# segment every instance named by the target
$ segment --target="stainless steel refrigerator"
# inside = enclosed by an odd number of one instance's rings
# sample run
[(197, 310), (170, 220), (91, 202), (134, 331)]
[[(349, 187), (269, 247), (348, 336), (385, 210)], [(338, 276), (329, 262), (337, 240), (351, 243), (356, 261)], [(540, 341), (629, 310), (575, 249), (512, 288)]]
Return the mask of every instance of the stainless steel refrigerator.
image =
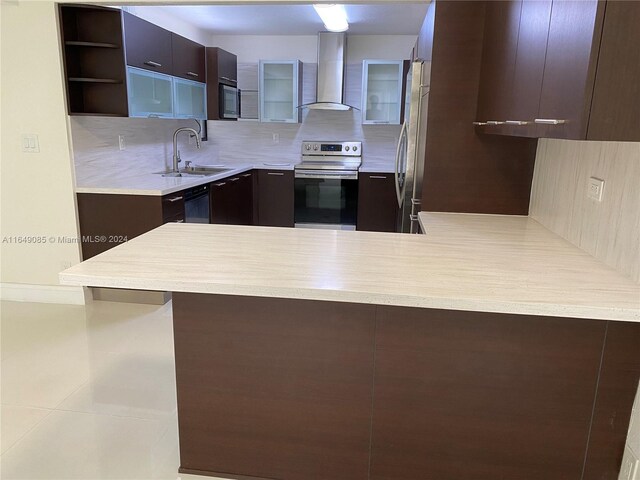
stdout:
[(418, 221), (418, 213), (421, 209), (422, 183), (424, 170), (428, 109), (430, 69), (430, 63), (419, 60), (412, 63), (407, 79), (404, 115), (404, 120), (396, 151), (395, 172), (396, 193), (399, 206), (398, 231), (405, 233), (421, 233)]

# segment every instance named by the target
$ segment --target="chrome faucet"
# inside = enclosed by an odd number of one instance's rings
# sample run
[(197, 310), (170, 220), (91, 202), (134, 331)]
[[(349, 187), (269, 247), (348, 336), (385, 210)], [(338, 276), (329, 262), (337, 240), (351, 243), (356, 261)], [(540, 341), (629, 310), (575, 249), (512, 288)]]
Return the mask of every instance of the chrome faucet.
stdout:
[(196, 146), (198, 149), (201, 148), (201, 140), (199, 134), (195, 129), (187, 127), (183, 127), (178, 129), (174, 132), (173, 139), (173, 167), (172, 169), (174, 173), (179, 173), (179, 163), (181, 162), (180, 153), (178, 149), (177, 142), (177, 137), (180, 132), (189, 132), (191, 136), (195, 137), (196, 141)]

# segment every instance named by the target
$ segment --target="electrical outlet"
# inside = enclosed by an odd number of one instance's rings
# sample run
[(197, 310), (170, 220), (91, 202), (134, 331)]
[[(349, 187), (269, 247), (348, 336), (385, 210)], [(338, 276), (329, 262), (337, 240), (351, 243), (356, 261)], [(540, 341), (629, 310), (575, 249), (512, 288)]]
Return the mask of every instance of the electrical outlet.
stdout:
[(587, 193), (588, 197), (601, 203), (602, 199), (604, 186), (604, 180), (594, 177), (590, 177), (587, 187)]
[(125, 140), (123, 135), (118, 135), (119, 151), (125, 150), (126, 146), (125, 145)]
[(273, 133), (272, 138), (273, 144), (279, 144), (279, 134), (277, 133)]
[(22, 152), (29, 153), (40, 153), (38, 135), (34, 134), (22, 134)]

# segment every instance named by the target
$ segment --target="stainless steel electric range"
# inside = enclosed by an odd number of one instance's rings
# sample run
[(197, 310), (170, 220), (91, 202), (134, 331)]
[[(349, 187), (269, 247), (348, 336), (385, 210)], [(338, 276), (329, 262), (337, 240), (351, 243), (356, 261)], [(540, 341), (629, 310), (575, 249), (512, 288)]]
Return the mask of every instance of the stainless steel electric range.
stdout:
[(295, 228), (318, 228), (344, 230), (356, 230), (358, 182), (358, 170), (362, 162), (362, 142), (334, 142), (304, 141), (302, 145), (302, 156), (301, 163), (295, 166)]

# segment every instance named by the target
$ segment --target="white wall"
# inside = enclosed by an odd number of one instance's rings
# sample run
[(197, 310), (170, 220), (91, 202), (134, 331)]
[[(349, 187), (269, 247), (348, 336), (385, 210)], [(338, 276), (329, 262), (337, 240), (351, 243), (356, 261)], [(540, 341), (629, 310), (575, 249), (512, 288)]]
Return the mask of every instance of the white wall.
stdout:
[[(2, 2), (1, 27), (1, 154), (1, 235), (4, 241), (0, 244), (1, 266), (0, 280), (4, 283), (19, 284), (58, 285), (58, 271), (80, 261), (80, 249), (77, 243), (58, 243), (58, 237), (78, 238), (75, 210), (71, 155), (67, 130), (67, 121), (55, 3), (49, 1)], [(39, 135), (40, 153), (22, 153), (20, 136), (25, 133)], [(7, 237), (45, 237), (46, 244), (10, 243)], [(78, 299), (78, 288), (59, 287), (74, 298)], [(3, 296), (10, 290), (15, 293), (14, 287), (1, 290)]]
[(361, 63), (364, 59), (389, 60), (398, 60), (409, 59), (413, 48), (417, 39), (417, 35), (348, 35), (347, 40), (347, 63)]
[(215, 35), (209, 38), (209, 46), (219, 47), (237, 55), (239, 63), (257, 63), (260, 59), (267, 60), (292, 60), (296, 59), (306, 63), (317, 63), (317, 36), (313, 35), (296, 36), (274, 35)]
[[(209, 45), (220, 47), (237, 55), (239, 63), (257, 63), (260, 59), (271, 60), (298, 59), (305, 63), (317, 63), (317, 35), (292, 36), (282, 35), (215, 35), (210, 38)], [(417, 35), (347, 35), (347, 63), (360, 63), (365, 59), (400, 60), (409, 58), (413, 47), (417, 39)]]

